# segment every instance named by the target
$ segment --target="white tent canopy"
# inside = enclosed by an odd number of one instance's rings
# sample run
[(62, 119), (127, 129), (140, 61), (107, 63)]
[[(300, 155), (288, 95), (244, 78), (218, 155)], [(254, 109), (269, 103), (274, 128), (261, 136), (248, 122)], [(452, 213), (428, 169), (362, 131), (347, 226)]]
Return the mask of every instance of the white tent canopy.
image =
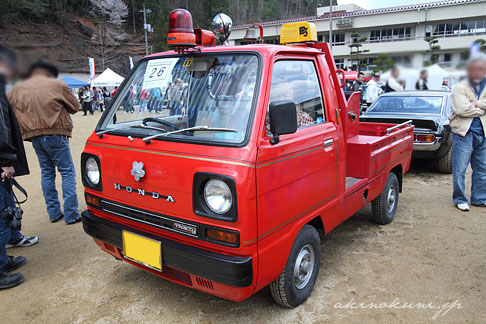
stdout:
[[(449, 76), (449, 72), (441, 68), (439, 65), (436, 64), (425, 68), (428, 72), (428, 86), (429, 90), (441, 90), (441, 86), (444, 78), (446, 78)], [(415, 83), (419, 78), (421, 69), (412, 69), (400, 67), (402, 68), (399, 68), (400, 72), (399, 80), (405, 81), (405, 90), (415, 90)], [(383, 73), (380, 78), (382, 81), (386, 81), (390, 76), (390, 71), (386, 71), (388, 72)]]
[(123, 82), (124, 78), (113, 71), (111, 69), (107, 68), (104, 72), (97, 77), (91, 81), (91, 86), (100, 87), (111, 87), (118, 86)]

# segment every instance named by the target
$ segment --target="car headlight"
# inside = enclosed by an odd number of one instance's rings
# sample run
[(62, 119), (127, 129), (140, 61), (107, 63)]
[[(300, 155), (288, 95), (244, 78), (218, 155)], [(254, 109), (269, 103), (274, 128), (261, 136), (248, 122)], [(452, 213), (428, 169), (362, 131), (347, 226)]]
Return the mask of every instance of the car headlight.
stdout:
[(89, 157), (86, 161), (85, 165), (85, 169), (86, 175), (91, 184), (95, 186), (99, 184), (100, 180), (100, 173), (99, 166), (97, 162), (94, 157)]
[(232, 193), (228, 185), (224, 181), (217, 179), (210, 179), (206, 184), (204, 190), (204, 198), (207, 205), (213, 212), (220, 214), (225, 214), (231, 208), (233, 201)]

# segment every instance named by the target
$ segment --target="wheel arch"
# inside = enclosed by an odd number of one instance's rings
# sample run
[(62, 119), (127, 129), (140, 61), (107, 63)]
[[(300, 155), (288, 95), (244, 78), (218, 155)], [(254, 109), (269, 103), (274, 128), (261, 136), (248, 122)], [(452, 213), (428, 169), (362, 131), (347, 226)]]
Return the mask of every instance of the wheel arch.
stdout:
[(403, 168), (402, 164), (399, 164), (390, 170), (390, 173), (395, 173), (398, 179), (399, 183), (399, 190), (400, 194), (402, 192), (403, 176)]
[(317, 231), (321, 240), (323, 240), (325, 233), (324, 225), (322, 219), (320, 215), (317, 216), (302, 226), (309, 225), (315, 228)]

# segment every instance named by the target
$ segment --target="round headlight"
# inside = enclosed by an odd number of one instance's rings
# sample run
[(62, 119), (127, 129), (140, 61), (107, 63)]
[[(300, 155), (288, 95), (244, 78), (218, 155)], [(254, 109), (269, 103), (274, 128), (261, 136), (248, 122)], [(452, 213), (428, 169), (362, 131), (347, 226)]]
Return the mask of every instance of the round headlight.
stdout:
[(231, 208), (232, 204), (232, 196), (231, 191), (227, 184), (223, 181), (218, 179), (213, 179), (208, 181), (204, 189), (204, 198), (207, 205), (212, 211), (219, 214), (223, 214), (227, 212)]
[(100, 180), (100, 172), (98, 164), (96, 160), (92, 157), (91, 157), (86, 160), (85, 166), (86, 174), (86, 175), (89, 181), (94, 185), (98, 185)]

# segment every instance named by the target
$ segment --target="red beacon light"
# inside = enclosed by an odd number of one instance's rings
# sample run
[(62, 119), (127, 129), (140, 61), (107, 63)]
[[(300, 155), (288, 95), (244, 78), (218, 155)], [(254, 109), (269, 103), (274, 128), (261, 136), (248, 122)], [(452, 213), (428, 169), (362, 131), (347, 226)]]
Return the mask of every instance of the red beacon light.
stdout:
[(192, 19), (190, 12), (184, 9), (175, 9), (170, 13), (169, 20), (169, 26), (168, 37), (167, 42), (169, 47), (183, 48), (194, 47), (196, 46), (196, 36), (194, 32), (193, 26)]
[(211, 46), (215, 45), (215, 37), (213, 32), (198, 28), (193, 29), (192, 17), (189, 11), (182, 9), (175, 9), (170, 13), (169, 20), (169, 28), (167, 42), (169, 47), (173, 47), (177, 52), (184, 52), (191, 48), (193, 48), (197, 45), (204, 46)]

